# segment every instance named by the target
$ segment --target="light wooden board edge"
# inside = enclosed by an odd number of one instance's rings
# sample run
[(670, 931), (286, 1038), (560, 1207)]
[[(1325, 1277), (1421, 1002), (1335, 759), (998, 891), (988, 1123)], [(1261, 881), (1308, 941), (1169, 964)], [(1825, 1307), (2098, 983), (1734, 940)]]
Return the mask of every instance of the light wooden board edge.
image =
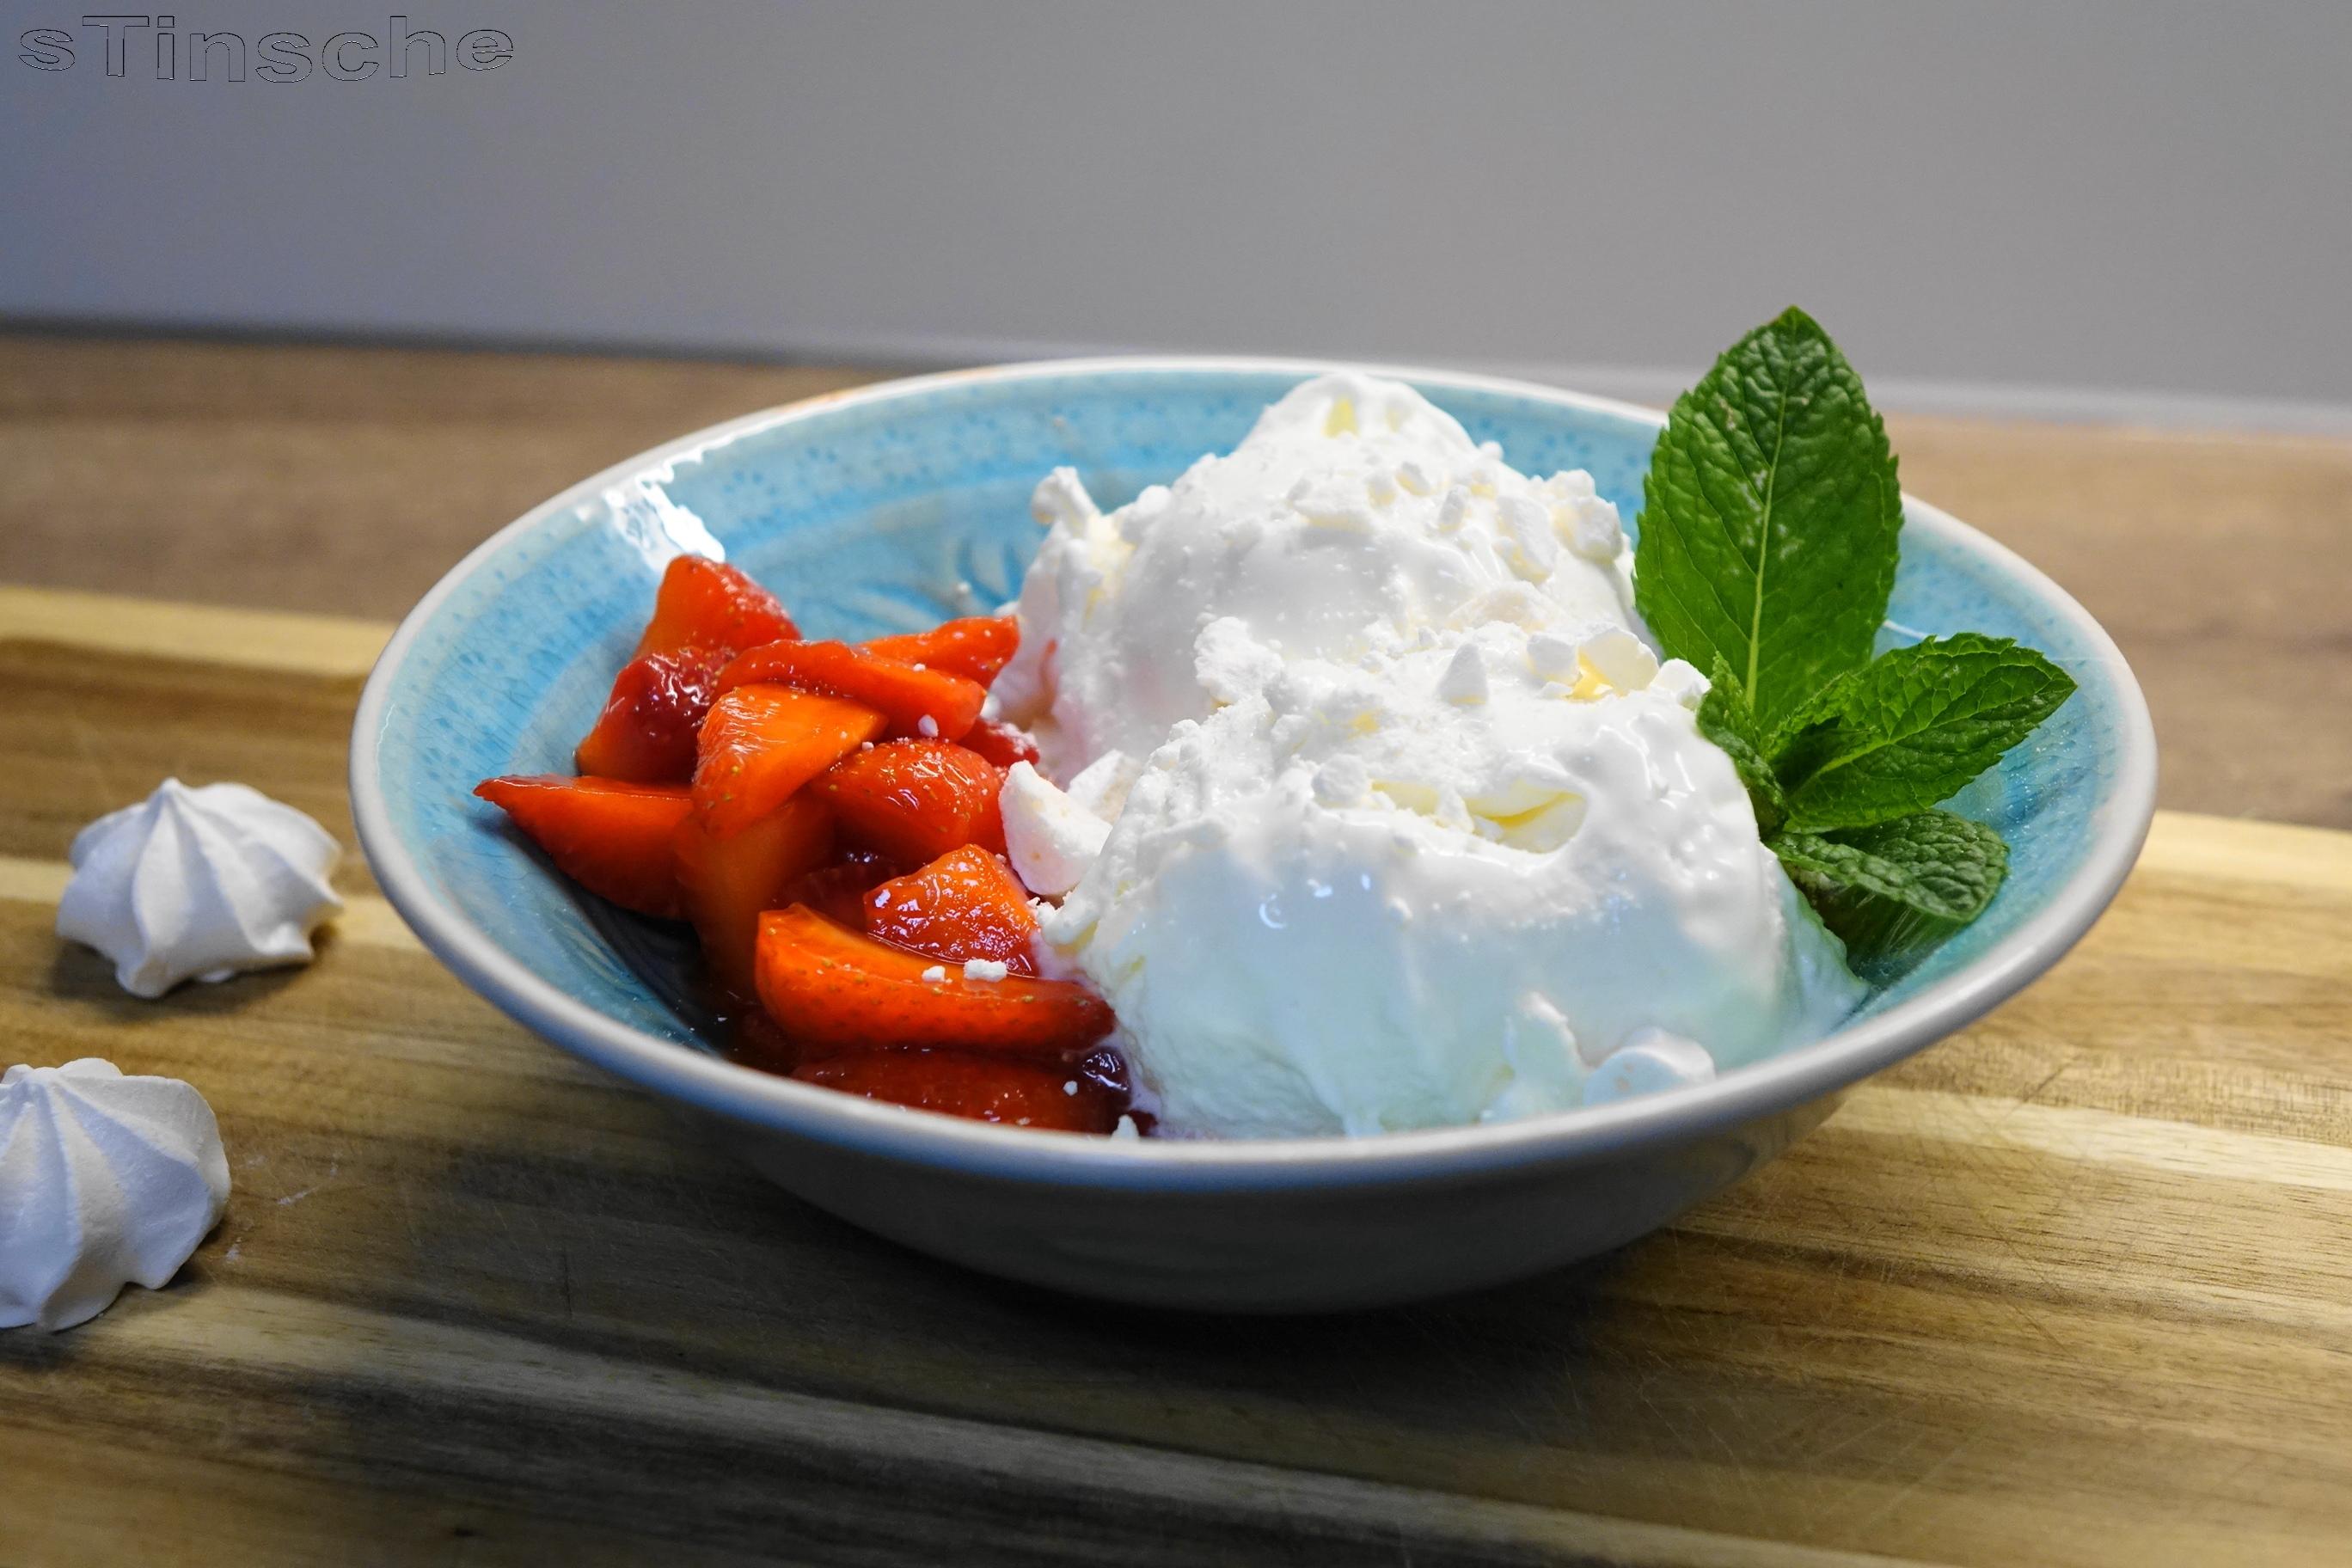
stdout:
[[(398, 914), (383, 897), (372, 894), (346, 894), (341, 910), (331, 919), (336, 939), (372, 946), (421, 949), (421, 944)], [(68, 863), (0, 855), (0, 900), (55, 905), (61, 899), (72, 873)]]
[(342, 617), (233, 608), (80, 592), (0, 584), (0, 640), (26, 640), (102, 652), (299, 673), (327, 678), (365, 677), (391, 636), (390, 625)]

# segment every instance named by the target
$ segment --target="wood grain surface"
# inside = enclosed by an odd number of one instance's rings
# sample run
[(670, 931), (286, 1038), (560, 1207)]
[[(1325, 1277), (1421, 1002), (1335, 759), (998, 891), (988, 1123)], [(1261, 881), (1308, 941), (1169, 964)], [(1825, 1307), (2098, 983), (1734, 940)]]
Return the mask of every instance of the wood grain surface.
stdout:
[[(1355, 1317), (1265, 1322), (1166, 1316), (1068, 1301), (932, 1264), (803, 1207), (689, 1139), (660, 1108), (529, 1036), (454, 983), (347, 862), (348, 905), (313, 966), (136, 1002), (51, 928), (73, 829), (163, 777), (240, 778), (310, 811), (350, 842), (341, 773), (351, 710), (383, 624), (16, 589), (0, 596), (0, 1054), (40, 1063), (92, 1054), (196, 1083), (220, 1113), (236, 1186), (225, 1221), (176, 1280), (66, 1334), (0, 1333), (0, 1564), (748, 1562), (1627, 1563), (1631, 1565), (2341, 1563), (2352, 1560), (2352, 835), (2167, 812), (2117, 906), (2055, 973), (1981, 1024), (1870, 1082), (1790, 1155), (1667, 1230), (1588, 1266), (1461, 1300)], [(299, 426), (372, 364), (420, 409), (440, 408), (420, 360), (303, 350), (217, 401), (230, 451), (250, 405), (278, 400)], [(274, 559), (300, 521), (274, 500), (247, 522), (220, 502), (214, 538), (253, 541), (248, 600), (278, 610), (357, 605), (369, 584), (298, 587)], [(2331, 821), (2345, 779), (2307, 704), (2300, 745), (2231, 760), (2267, 777), (2267, 808)], [(0, 500), (0, 577), (155, 588), (135, 559), (110, 574), (27, 537), (24, 496)], [(2312, 660), (2284, 624), (2211, 621), (2198, 634), (2250, 689), (2292, 683)], [(343, 540), (345, 571), (429, 578), (463, 542), (420, 501), (407, 543)], [(51, 500), (136, 535), (171, 487), (100, 465)], [(507, 510), (648, 438), (735, 410), (708, 388), (659, 428), (588, 434)], [(182, 429), (190, 489), (218, 482), (192, 405), (163, 391), (152, 419)], [(254, 351), (99, 344), (97, 360), (232, 363)], [(451, 385), (544, 386), (571, 361), (465, 368)], [(778, 373), (587, 365), (629, 384)], [(32, 344), (58, 385), (105, 382), (63, 345)], [(86, 415), (139, 429), (133, 385), (116, 377)], [(2070, 433), (2015, 431), (1998, 451), (2061, 454)], [(190, 552), (186, 595), (240, 596)]]

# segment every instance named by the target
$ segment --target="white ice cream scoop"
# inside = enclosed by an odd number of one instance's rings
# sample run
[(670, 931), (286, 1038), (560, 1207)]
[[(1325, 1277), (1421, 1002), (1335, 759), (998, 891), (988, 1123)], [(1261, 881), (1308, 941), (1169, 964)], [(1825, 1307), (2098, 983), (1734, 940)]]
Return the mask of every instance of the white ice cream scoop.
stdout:
[[(1035, 728), (1044, 760), (1005, 789), (1003, 814), (1015, 864), (1034, 890), (1065, 900), (1044, 919), (1043, 968), (1082, 973), (1114, 1005), (1142, 1095), (1171, 1134), (1275, 1138), (1380, 1132), (1526, 1117), (1656, 1086), (1686, 1063), (1637, 1051), (1586, 1084), (1619, 1043), (1667, 1030), (1726, 1069), (1827, 1032), (1861, 994), (1838, 950), (1759, 838), (1750, 802), (1728, 760), (1696, 727), (1705, 677), (1648, 647), (1632, 606), (1631, 554), (1612, 508), (1584, 472), (1527, 476), (1404, 384), (1350, 374), (1306, 381), (1265, 411), (1239, 447), (1106, 514), (1064, 470), (1039, 486), (1034, 510), (1050, 531), (1023, 585), (1021, 652), (997, 686), (1002, 711)], [(1083, 800), (1095, 769), (1128, 758), (1118, 802)]]

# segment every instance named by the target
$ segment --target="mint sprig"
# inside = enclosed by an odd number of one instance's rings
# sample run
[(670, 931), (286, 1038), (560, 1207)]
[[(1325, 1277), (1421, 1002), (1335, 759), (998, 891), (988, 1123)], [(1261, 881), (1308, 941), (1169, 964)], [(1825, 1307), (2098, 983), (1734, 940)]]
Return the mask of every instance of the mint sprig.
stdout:
[(1794, 308), (1738, 341), (1674, 406), (1645, 479), (1636, 559), (1636, 608), (1669, 651), (1706, 670), (1721, 658), (1739, 682), (1760, 727), (1769, 734), (1828, 679), (1867, 663), (1893, 584), (1902, 517), (1895, 459), (1857, 374), (1816, 321)]
[(1715, 660), (1709, 689), (1702, 698), (1696, 715), (1700, 732), (1728, 754), (1754, 807), (1759, 833), (1769, 837), (1778, 830), (1787, 816), (1787, 800), (1775, 772), (1769, 747), (1740, 684), (1726, 660), (1719, 656)]
[(1699, 731), (1728, 754), (1754, 805), (1759, 831), (1858, 965), (1868, 967), (1965, 925), (1989, 906), (2007, 872), (2008, 848), (1995, 829), (1937, 807), (2017, 745), (2072, 694), (2075, 682), (2043, 656), (2009, 641), (1968, 632), (1871, 656), (1892, 592), (1902, 515), (1895, 459), (1858, 376), (1817, 322), (1793, 308), (1739, 340), (1672, 409), (1645, 481), (1635, 561), (1635, 605), (1666, 653), (1712, 672), (1696, 716)]
[(1895, 819), (1948, 799), (2021, 742), (2074, 692), (2075, 682), (2043, 656), (2008, 640), (1965, 633), (1888, 651), (1867, 666), (1831, 683), (1795, 713), (1772, 743), (1772, 767), (1786, 799), (1790, 825), (1799, 828), (1856, 827)]
[(1822, 833), (1787, 830), (1772, 839), (1772, 847), (1801, 889), (1808, 893), (1825, 923), (1865, 961), (1948, 934), (1979, 916), (1989, 904), (2007, 872), (2007, 847), (1996, 829), (1949, 812), (1931, 809), (1865, 827)]

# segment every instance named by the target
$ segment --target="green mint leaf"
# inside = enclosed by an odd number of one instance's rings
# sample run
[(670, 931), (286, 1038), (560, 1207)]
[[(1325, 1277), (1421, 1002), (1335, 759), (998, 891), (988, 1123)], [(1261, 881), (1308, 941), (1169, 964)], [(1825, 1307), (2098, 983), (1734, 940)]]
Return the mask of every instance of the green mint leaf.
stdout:
[(1792, 715), (1769, 750), (1786, 798), (1790, 826), (1800, 829), (1859, 827), (1903, 817), (1948, 798), (2000, 759), (2063, 703), (2076, 688), (2072, 678), (2040, 654), (2009, 640), (1967, 633), (1887, 652), (1864, 668), (1836, 679)]
[(1852, 960), (1864, 966), (1909, 946), (1939, 938), (1975, 919), (1990, 901), (2007, 873), (2008, 848), (1995, 829), (1948, 812), (1930, 810), (1865, 827), (1825, 833), (1785, 831), (1770, 846), (1831, 930), (1846, 942)]
[(1725, 659), (1717, 658), (1709, 687), (1695, 713), (1700, 733), (1727, 753), (1752, 802), (1759, 835), (1768, 837), (1779, 830), (1786, 816), (1786, 800), (1768, 755), (1766, 744), (1746, 696)]
[(1901, 517), (1895, 462), (1858, 376), (1817, 322), (1794, 308), (1740, 340), (1675, 404), (1652, 456), (1638, 526), (1635, 605), (1667, 653), (1708, 669), (1721, 658), (1734, 673), (1766, 734), (1831, 679), (1867, 663), (1892, 591)]

